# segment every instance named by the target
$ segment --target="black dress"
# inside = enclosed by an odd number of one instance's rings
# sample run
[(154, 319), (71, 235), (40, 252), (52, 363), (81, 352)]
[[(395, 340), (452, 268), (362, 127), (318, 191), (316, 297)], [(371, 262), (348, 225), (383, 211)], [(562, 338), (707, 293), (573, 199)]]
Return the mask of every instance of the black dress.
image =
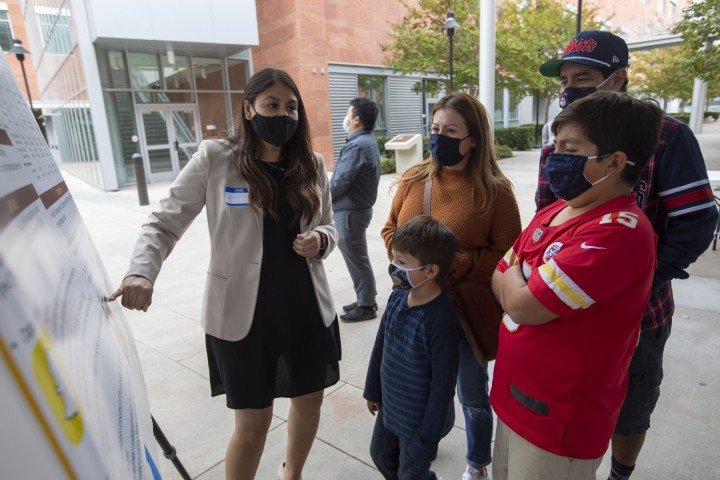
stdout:
[(290, 225), (293, 214), (279, 184), (283, 174), (279, 168), (263, 163), (268, 174), (278, 184), (280, 192), (276, 207), (277, 219), (265, 214), (263, 222), (263, 254), (258, 295), (252, 326), (247, 336), (239, 341), (229, 341), (206, 335), (206, 342), (212, 396), (226, 394), (227, 406), (232, 409), (269, 407), (277, 397), (295, 397), (321, 390), (339, 381), (340, 340), (337, 318), (329, 328), (324, 326), (306, 259), (292, 250), (293, 241), (300, 232), (299, 224)]

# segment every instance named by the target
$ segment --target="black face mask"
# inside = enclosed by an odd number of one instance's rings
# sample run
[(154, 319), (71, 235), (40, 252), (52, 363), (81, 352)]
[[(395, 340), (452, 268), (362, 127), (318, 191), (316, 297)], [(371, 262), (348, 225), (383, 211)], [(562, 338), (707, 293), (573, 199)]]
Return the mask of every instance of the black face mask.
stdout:
[(286, 115), (276, 116), (263, 116), (256, 112), (256, 115), (252, 117), (251, 124), (252, 128), (261, 139), (270, 144), (277, 146), (284, 146), (292, 137), (299, 123)]
[(464, 155), (460, 153), (459, 148), (461, 142), (470, 136), (469, 135), (462, 139), (455, 138), (440, 134), (431, 134), (429, 142), (430, 149), (433, 159), (440, 165), (448, 167), (456, 165), (463, 160)]

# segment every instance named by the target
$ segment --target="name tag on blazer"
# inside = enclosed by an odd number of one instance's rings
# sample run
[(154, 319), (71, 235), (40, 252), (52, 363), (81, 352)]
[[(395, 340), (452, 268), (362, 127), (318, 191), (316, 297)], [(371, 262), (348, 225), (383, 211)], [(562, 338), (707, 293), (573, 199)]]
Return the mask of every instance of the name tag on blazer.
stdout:
[(236, 188), (234, 187), (226, 187), (224, 193), (225, 203), (229, 206), (249, 206), (249, 191), (247, 187)]

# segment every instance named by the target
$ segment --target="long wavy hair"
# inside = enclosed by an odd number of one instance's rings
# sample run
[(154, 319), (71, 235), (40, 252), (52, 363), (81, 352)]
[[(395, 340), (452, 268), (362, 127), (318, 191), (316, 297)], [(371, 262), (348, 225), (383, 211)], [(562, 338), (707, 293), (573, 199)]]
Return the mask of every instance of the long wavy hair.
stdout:
[(282, 148), (280, 157), (284, 170), (281, 184), (284, 195), (294, 214), (292, 224), (298, 223), (302, 217), (311, 218), (320, 209), (320, 191), (317, 183), (318, 169), (310, 138), (310, 129), (303, 101), (295, 82), (284, 70), (265, 68), (255, 73), (249, 80), (243, 94), (239, 113), (235, 123), (236, 134), (228, 140), (236, 145), (237, 158), (236, 163), (239, 176), (245, 179), (249, 187), (249, 203), (257, 211), (261, 211), (277, 218), (275, 210), (279, 189), (259, 162), (263, 146), (262, 141), (252, 128), (250, 120), (245, 118), (244, 109), (246, 102), (255, 108), (255, 100), (263, 92), (278, 83), (290, 88), (297, 98), (298, 125), (292, 137)]
[[(439, 100), (435, 105), (432, 111), (432, 116), (441, 109), (452, 109), (462, 116), (467, 126), (469, 135), (475, 140), (475, 146), (471, 148), (469, 160), (463, 170), (471, 180), (473, 187), (471, 200), (474, 209), (480, 215), (484, 215), (490, 210), (497, 195), (498, 188), (512, 189), (511, 183), (501, 170), (495, 155), (493, 134), (486, 109), (476, 98), (466, 93), (450, 93)], [(408, 173), (401, 178), (398, 183), (425, 182), (427, 178), (436, 176), (442, 167), (430, 156), (411, 169)]]

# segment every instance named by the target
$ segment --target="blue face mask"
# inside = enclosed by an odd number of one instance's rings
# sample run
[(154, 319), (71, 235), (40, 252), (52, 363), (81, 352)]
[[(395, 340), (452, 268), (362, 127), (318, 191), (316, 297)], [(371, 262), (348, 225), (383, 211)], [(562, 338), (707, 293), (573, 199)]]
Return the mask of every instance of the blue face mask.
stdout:
[(564, 109), (574, 101), (588, 96), (598, 91), (598, 89), (614, 76), (611, 75), (597, 86), (593, 87), (567, 87), (560, 93), (559, 100), (559, 105), (561, 109)]
[(344, 117), (342, 126), (343, 130), (346, 134), (349, 134), (350, 130), (350, 126), (348, 122), (349, 122), (350, 118), (351, 117), (348, 116)]
[(388, 269), (388, 272), (392, 280), (394, 287), (403, 290), (410, 290), (417, 287), (426, 281), (426, 279), (417, 284), (413, 284), (413, 283), (409, 276), (409, 272), (425, 268), (426, 265), (415, 268), (405, 268), (391, 262)]
[(545, 173), (549, 176), (550, 188), (556, 197), (567, 201), (577, 197), (589, 190), (592, 186), (597, 184), (606, 179), (607, 175), (592, 183), (584, 176), (584, 169), (585, 165), (588, 160), (601, 158), (610, 154), (590, 157), (572, 154), (554, 153), (550, 153), (547, 158), (545, 165)]
[(460, 143), (471, 135), (469, 135), (461, 139), (455, 138), (440, 134), (431, 134), (429, 142), (430, 151), (434, 160), (439, 164), (447, 167), (456, 165), (463, 160), (464, 155), (459, 152)]

